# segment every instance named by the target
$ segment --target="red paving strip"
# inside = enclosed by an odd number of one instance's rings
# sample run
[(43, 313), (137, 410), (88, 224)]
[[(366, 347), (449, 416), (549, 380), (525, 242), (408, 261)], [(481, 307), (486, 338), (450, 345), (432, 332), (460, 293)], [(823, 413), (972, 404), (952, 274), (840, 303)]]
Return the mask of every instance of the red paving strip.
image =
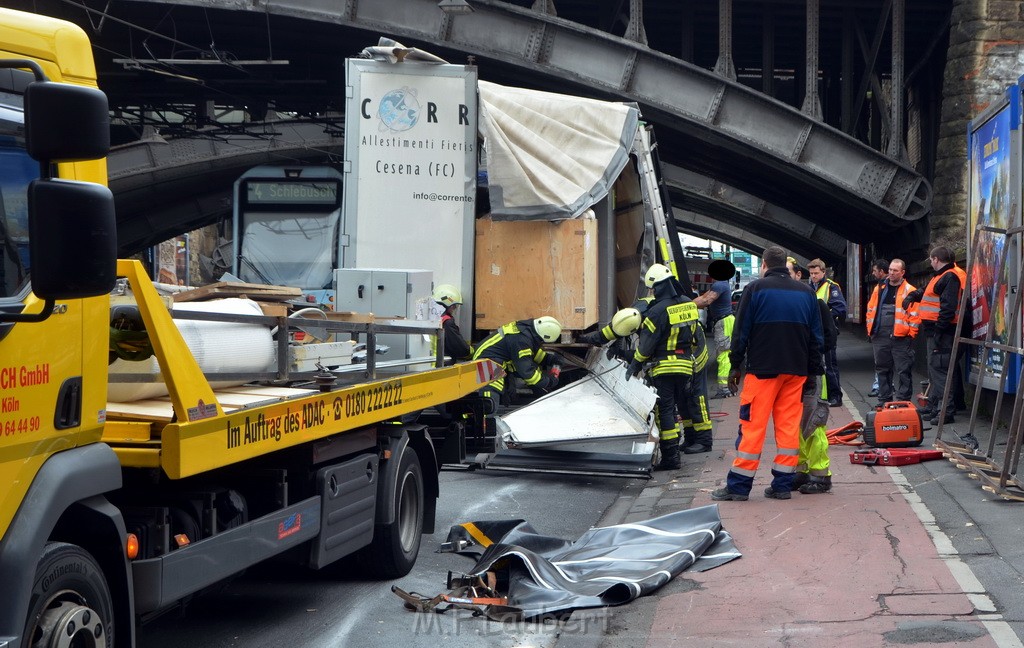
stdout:
[[(997, 646), (980, 621), (971, 617), (975, 610), (939, 555), (924, 527), (885, 468), (850, 464), (848, 447), (832, 446), (833, 493), (821, 495), (793, 494), (791, 501), (766, 500), (762, 492), (769, 483), (774, 444), (768, 441), (749, 502), (718, 502), (723, 523), (744, 557), (708, 572), (683, 575), (699, 585), (690, 591), (660, 597), (647, 646), (806, 646), (816, 648), (843, 646), (862, 648), (910, 643), (918, 645)], [(692, 506), (710, 504), (710, 490), (721, 485), (734, 455), (737, 398), (716, 401), (727, 414), (715, 427), (715, 451), (705, 456), (705, 480)], [(846, 408), (832, 408), (831, 428), (853, 420)]]

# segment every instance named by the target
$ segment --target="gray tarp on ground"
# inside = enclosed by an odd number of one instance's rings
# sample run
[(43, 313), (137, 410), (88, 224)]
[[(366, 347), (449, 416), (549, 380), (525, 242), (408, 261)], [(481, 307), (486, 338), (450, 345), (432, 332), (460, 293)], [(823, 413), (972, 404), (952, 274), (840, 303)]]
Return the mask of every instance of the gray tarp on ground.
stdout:
[[(448, 540), (457, 546), (482, 535), (492, 542), (484, 551), (470, 573), (481, 576), (490, 571), (498, 571), (499, 583), (507, 582), (508, 605), (522, 610), (525, 618), (580, 609), (623, 604), (653, 592), (687, 569), (702, 571), (719, 566), (741, 556), (728, 533), (722, 527), (717, 504), (672, 513), (649, 520), (589, 529), (576, 542), (540, 535), (522, 520), (469, 523), (452, 527)], [(473, 534), (466, 528), (471, 523)]]
[(557, 220), (577, 217), (606, 195), (628, 161), (639, 120), (639, 110), (625, 104), (511, 87), (480, 81), (478, 85), (480, 100), (479, 130), (484, 140), (491, 216), (496, 220)]

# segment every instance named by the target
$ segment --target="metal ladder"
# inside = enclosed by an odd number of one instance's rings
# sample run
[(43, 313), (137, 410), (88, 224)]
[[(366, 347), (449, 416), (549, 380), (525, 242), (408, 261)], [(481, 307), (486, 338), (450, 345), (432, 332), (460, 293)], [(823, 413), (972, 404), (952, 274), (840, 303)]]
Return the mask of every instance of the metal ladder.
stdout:
[(668, 267), (688, 292), (692, 291), (688, 270), (681, 254), (677, 254), (676, 250), (679, 246), (678, 236), (671, 220), (670, 207), (662, 201), (661, 181), (658, 174), (659, 165), (657, 157), (657, 145), (653, 141), (653, 134), (649, 126), (640, 124), (634, 137), (632, 152), (636, 156), (637, 169), (647, 214), (655, 229), (657, 257)]

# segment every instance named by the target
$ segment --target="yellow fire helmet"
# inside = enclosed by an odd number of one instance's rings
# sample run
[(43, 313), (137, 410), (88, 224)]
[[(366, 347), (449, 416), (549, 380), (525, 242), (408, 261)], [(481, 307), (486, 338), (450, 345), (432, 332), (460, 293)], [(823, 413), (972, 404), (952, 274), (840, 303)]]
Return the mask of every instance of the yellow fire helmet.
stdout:
[(652, 288), (655, 284), (673, 277), (671, 270), (665, 265), (656, 263), (656, 264), (651, 265), (645, 275), (644, 279), (645, 287)]
[(613, 316), (611, 322), (611, 328), (617, 337), (625, 337), (635, 332), (639, 327), (642, 320), (640, 312), (635, 308), (624, 308), (616, 312)]
[(460, 291), (454, 286), (449, 284), (441, 284), (436, 287), (433, 293), (433, 300), (446, 308), (456, 304), (462, 304), (462, 299)]
[(537, 333), (544, 341), (549, 343), (557, 341), (560, 338), (562, 330), (561, 324), (554, 317), (548, 316), (543, 316), (533, 320), (534, 328)]

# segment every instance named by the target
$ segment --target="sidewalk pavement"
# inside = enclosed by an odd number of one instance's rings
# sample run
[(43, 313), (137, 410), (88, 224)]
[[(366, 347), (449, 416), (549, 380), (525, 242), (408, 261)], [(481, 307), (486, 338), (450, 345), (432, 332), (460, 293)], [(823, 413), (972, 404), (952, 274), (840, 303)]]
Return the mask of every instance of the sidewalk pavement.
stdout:
[[(831, 446), (833, 492), (809, 496), (795, 492), (789, 501), (765, 499), (762, 492), (769, 483), (774, 444), (770, 429), (750, 501), (718, 503), (723, 522), (744, 557), (708, 572), (681, 574), (656, 595), (612, 610), (600, 645), (617, 647), (708, 646), (869, 647), (911, 644), (923, 646), (1022, 647), (1024, 609), (1020, 589), (1024, 572), (1023, 503), (1006, 502), (989, 495), (946, 459), (898, 468), (853, 465), (848, 458), (852, 447)], [(710, 401), (716, 420), (713, 452), (685, 456), (682, 470), (657, 474), (607, 512), (601, 524), (645, 519), (680, 509), (711, 504), (710, 492), (723, 484), (735, 453), (738, 397)], [(831, 409), (830, 430), (862, 418), (875, 399), (866, 396), (873, 379), (870, 343), (844, 331), (838, 348), (845, 406)], [(935, 430), (925, 431), (924, 449), (932, 447)], [(557, 642), (560, 648), (578, 643), (571, 636)]]

